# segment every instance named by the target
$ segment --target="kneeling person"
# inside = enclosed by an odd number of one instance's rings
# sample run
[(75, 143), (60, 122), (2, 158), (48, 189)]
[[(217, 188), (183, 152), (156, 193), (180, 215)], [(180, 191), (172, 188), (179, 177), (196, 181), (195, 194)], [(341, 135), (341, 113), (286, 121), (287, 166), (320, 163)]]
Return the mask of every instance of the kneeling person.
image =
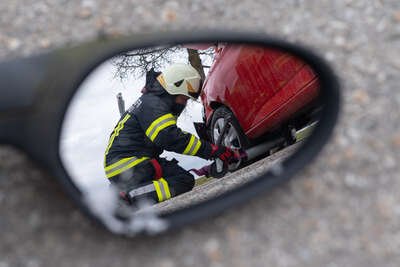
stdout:
[(189, 98), (196, 99), (199, 95), (201, 87), (201, 78), (197, 71), (189, 65), (183, 64), (173, 64), (161, 73), (150, 70), (146, 76), (146, 84), (142, 95), (121, 117), (110, 136), (109, 143), (106, 150), (104, 166), (106, 175), (110, 182), (118, 187), (124, 199), (131, 203), (141, 198), (150, 198), (157, 202), (161, 202), (173, 197), (191, 190), (194, 186), (194, 179), (193, 175), (178, 165), (176, 160), (169, 161), (159, 157), (163, 150), (209, 159), (219, 158), (228, 161), (236, 159), (236, 154), (229, 148), (214, 145), (204, 140), (200, 140), (193, 135), (180, 130), (176, 124), (177, 118), (184, 109)]

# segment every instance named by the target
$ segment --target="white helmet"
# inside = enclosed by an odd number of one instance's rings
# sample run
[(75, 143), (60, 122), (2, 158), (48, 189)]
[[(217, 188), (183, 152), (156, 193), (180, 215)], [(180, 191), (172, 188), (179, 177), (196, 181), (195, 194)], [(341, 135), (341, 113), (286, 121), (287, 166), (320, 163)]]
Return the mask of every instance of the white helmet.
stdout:
[(159, 82), (168, 93), (172, 95), (184, 95), (196, 100), (200, 92), (201, 78), (198, 72), (192, 66), (185, 64), (181, 63), (177, 63), (170, 66), (163, 71), (157, 78)]

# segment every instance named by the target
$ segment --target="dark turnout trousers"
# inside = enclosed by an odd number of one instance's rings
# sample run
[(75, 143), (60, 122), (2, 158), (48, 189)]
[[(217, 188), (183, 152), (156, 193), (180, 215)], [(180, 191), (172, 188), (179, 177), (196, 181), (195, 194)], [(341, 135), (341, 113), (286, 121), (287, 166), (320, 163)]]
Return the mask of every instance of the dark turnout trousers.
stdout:
[(146, 160), (131, 168), (109, 179), (111, 183), (115, 184), (128, 200), (133, 202), (139, 199), (147, 198), (157, 202), (161, 202), (173, 197), (192, 190), (195, 182), (193, 175), (178, 165), (178, 162), (175, 158), (170, 161), (160, 157), (157, 161), (161, 167), (162, 172), (160, 177), (155, 178), (156, 171), (150, 160)]

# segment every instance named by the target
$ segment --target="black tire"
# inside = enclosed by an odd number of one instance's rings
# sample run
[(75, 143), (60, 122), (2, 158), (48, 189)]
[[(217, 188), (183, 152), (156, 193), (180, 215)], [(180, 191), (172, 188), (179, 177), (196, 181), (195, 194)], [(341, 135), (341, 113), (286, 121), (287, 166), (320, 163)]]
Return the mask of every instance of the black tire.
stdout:
[[(232, 112), (225, 106), (221, 106), (215, 110), (209, 127), (209, 135), (213, 143), (217, 143), (218, 133), (218, 129), (221, 130), (221, 123), (225, 122), (225, 118), (228, 116), (230, 117), (229, 124), (230, 127), (225, 136), (225, 137), (221, 143), (221, 145), (228, 146), (232, 148), (238, 149), (239, 148), (246, 149), (249, 143), (239, 123)], [(229, 171), (233, 171), (238, 169), (243, 166), (242, 162), (238, 162), (237, 164), (233, 164), (229, 165)]]

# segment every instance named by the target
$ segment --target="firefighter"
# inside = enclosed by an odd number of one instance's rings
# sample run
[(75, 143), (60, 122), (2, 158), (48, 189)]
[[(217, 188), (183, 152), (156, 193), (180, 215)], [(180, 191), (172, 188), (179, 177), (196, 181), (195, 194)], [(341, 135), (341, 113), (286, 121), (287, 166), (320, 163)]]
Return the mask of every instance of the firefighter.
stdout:
[(195, 181), (193, 175), (178, 165), (176, 159), (169, 160), (159, 157), (163, 150), (171, 151), (182, 154), (200, 157), (204, 159), (220, 159), (227, 163), (236, 161), (239, 157), (238, 153), (226, 147), (212, 144), (178, 128), (176, 122), (178, 117), (185, 107), (188, 99), (198, 99), (201, 87), (201, 79), (199, 74), (192, 66), (184, 64), (174, 64), (166, 68), (162, 73), (151, 70), (146, 74), (146, 84), (142, 91), (143, 95), (123, 114), (110, 136), (108, 145), (105, 152), (104, 168), (108, 180), (119, 188), (121, 197), (131, 204), (142, 198), (149, 198), (157, 202), (161, 202), (193, 189)]

